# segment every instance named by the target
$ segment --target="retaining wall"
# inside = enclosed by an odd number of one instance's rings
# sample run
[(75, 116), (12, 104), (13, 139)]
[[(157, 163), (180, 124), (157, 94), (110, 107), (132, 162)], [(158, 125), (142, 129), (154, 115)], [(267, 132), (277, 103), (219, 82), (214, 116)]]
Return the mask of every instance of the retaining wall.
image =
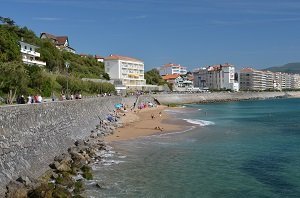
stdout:
[(66, 152), (67, 148), (74, 144), (74, 140), (86, 138), (99, 122), (99, 118), (103, 119), (109, 113), (114, 109), (114, 104), (124, 102), (129, 105), (132, 105), (136, 99), (135, 97), (128, 98), (114, 97), (105, 97), (101, 98), (93, 98), (81, 100), (22, 105), (8, 106), (0, 107), (0, 197), (2, 197), (5, 189), (5, 185), (11, 180), (14, 180), (21, 175), (28, 175), (36, 178), (43, 174), (48, 168), (49, 163), (53, 160), (54, 156)]

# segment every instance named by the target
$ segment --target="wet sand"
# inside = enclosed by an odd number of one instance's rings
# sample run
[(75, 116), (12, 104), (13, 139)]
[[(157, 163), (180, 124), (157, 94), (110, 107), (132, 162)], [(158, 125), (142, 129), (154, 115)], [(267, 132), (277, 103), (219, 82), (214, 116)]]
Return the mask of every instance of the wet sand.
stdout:
[(147, 108), (126, 113), (126, 115), (121, 118), (124, 125), (122, 128), (118, 128), (113, 135), (106, 136), (104, 139), (107, 143), (108, 142), (133, 139), (144, 136), (148, 136), (153, 134), (157, 134), (169, 132), (175, 132), (185, 130), (187, 127), (187, 125), (182, 125), (182, 123), (178, 123), (172, 122), (172, 116), (163, 111), (169, 108), (165, 106), (160, 105), (152, 108)]

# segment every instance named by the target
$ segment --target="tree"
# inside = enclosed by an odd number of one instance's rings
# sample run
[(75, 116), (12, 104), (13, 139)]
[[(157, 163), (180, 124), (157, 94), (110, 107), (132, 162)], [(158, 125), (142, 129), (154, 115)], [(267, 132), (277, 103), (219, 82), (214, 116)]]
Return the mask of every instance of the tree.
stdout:
[(11, 26), (14, 26), (15, 24), (15, 23), (12, 19), (4, 17), (1, 17), (0, 15), (0, 20), (3, 24), (7, 24)]
[(147, 84), (159, 85), (163, 85), (166, 84), (166, 81), (163, 79), (162, 78), (159, 74), (159, 71), (157, 69), (153, 69), (151, 70), (146, 72), (145, 75), (144, 74)]
[(15, 33), (3, 28), (0, 28), (0, 62), (21, 61), (20, 49), (18, 45), (18, 38), (16, 34)]
[(0, 61), (0, 72), (1, 70), (0, 77), (0, 89), (2, 93), (7, 93), (7, 102), (8, 104), (12, 104), (14, 100), (16, 94), (23, 94), (27, 92), (27, 88), (29, 80), (26, 69), (25, 68), (23, 64), (24, 63), (17, 62), (13, 62), (1, 63)]

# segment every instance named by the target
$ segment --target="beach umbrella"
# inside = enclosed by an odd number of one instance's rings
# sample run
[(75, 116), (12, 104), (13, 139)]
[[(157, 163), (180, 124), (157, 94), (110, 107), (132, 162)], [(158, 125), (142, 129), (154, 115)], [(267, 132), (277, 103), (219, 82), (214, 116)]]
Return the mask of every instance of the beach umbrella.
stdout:
[(122, 104), (115, 104), (115, 108), (120, 109), (122, 106)]

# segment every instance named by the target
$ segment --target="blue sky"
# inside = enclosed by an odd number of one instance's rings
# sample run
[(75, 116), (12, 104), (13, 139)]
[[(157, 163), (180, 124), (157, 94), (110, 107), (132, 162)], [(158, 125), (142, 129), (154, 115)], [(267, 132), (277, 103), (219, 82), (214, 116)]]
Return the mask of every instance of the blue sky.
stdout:
[(75, 48), (78, 53), (95, 54), (106, 56), (110, 54), (116, 54), (128, 56), (144, 60), (146, 70), (171, 62), (186, 66), (191, 70), (197, 67), (228, 62), (233, 64), (240, 68), (244, 67), (265, 68), (271, 66), (279, 66), (287, 63), (300, 61), (300, 0), (295, 0), (0, 0), (1, 5), (0, 10), (1, 16), (11, 18), (20, 26), (26, 26), (34, 31), (38, 36), (42, 31), (58, 35), (68, 35), (71, 47)]

